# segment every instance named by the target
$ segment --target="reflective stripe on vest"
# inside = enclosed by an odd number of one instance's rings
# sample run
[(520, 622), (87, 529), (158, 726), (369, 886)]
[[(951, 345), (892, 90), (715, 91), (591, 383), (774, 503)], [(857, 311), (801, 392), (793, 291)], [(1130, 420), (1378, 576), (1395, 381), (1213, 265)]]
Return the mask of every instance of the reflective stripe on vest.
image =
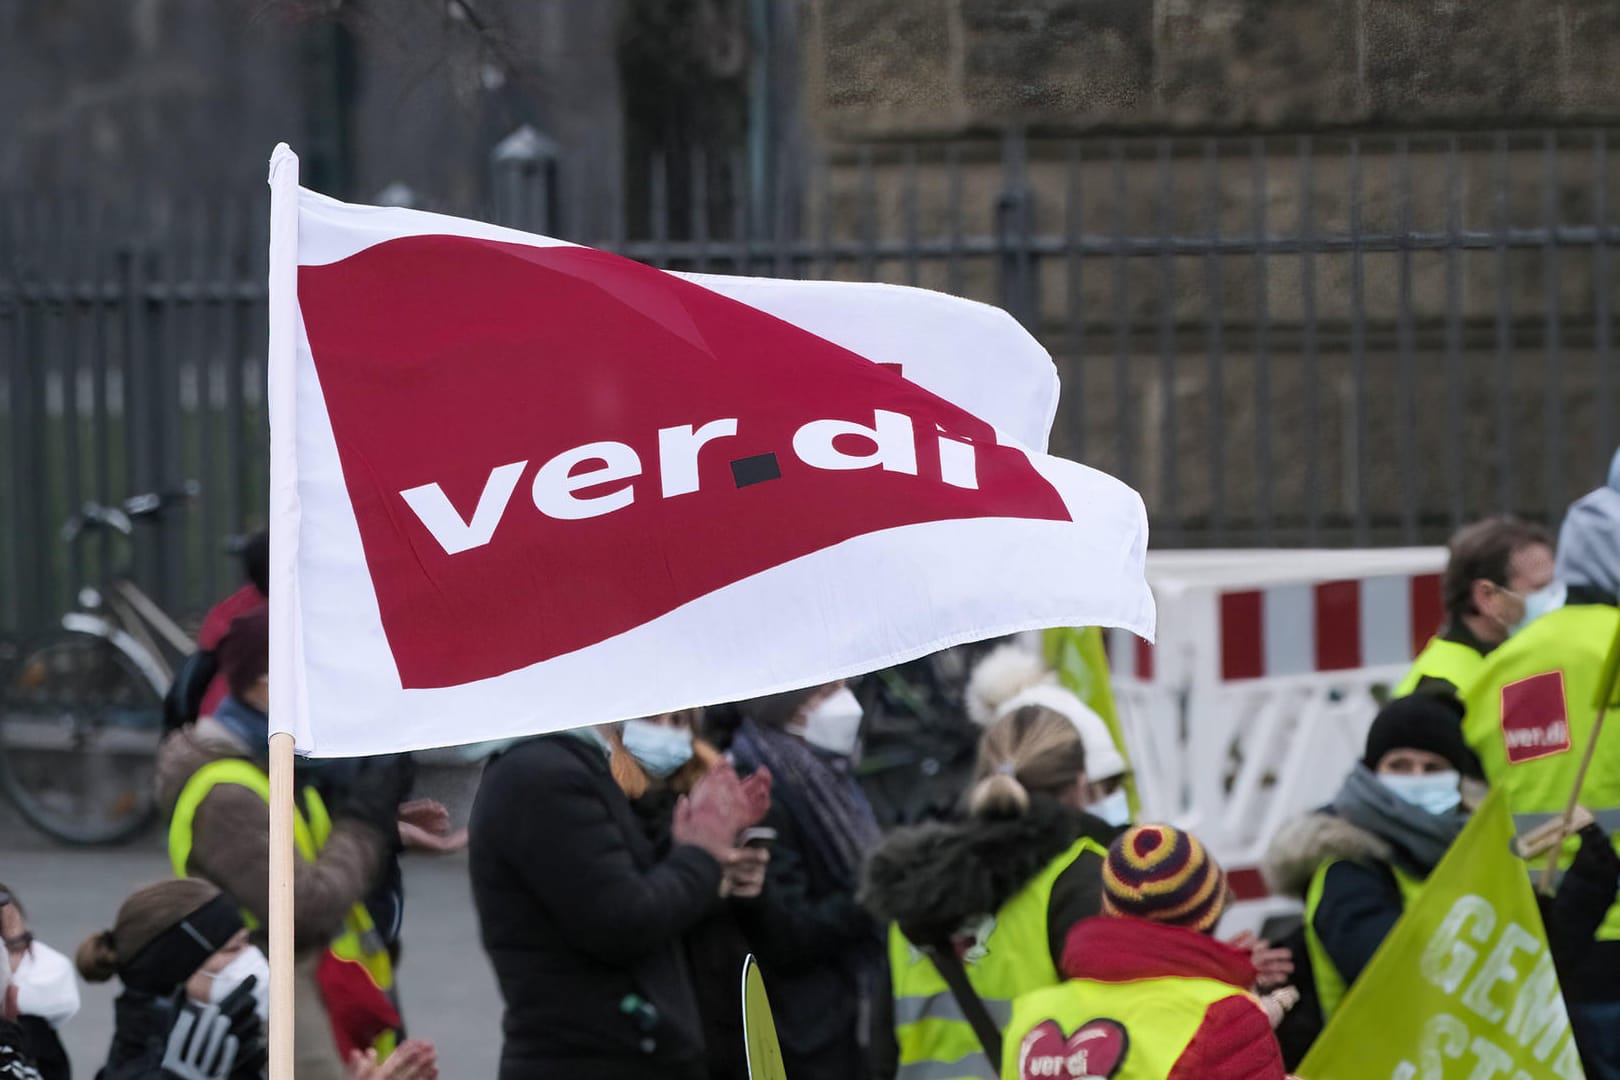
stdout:
[(1473, 682), (1484, 664), (1486, 657), (1472, 647), (1436, 636), (1425, 647), (1414, 661), (1411, 669), (1391, 693), (1392, 698), (1404, 697), (1414, 692), (1419, 682), (1426, 677), (1448, 680), (1459, 692)]
[(894, 1080), (962, 1080), (967, 1077), (976, 1080), (997, 1080), (996, 1075), (992, 1070), (981, 1047), (965, 1058), (955, 1061), (923, 1061), (900, 1065), (896, 1071)]
[[(918, 1023), (929, 1019), (953, 1021), (967, 1023), (967, 1018), (953, 994), (918, 995), (895, 999), (894, 1007), (894, 1021), (897, 1027)], [(998, 1027), (1005, 1027), (1011, 1016), (1012, 1003), (1011, 999), (991, 999), (980, 997), (987, 1011)]]
[[(1328, 871), (1334, 865), (1345, 860), (1330, 860), (1320, 865), (1314, 873), (1306, 896), (1304, 920), (1306, 943), (1318, 996), (1321, 1015), (1325, 1021), (1339, 1005), (1348, 990), (1348, 986), (1317, 934), (1314, 921), (1322, 896)], [(1421, 891), (1423, 882), (1390, 863), (1389, 868), (1392, 872), (1401, 895), (1403, 911), (1410, 906)]]
[[(1466, 741), (1479, 757), (1491, 787), (1505, 790), (1517, 829), (1521, 832), (1564, 811), (1592, 733), (1596, 716), (1595, 702), (1608, 649), (1620, 624), (1620, 611), (1608, 605), (1576, 604), (1541, 615), (1486, 657), (1477, 679), (1464, 690)], [(1603, 727), (1600, 744), (1581, 790), (1580, 801), (1612, 835), (1620, 823), (1620, 717), (1610, 715)], [(1600, 940), (1620, 940), (1620, 903), (1611, 907), (1596, 936)], [(1579, 837), (1566, 840), (1559, 865), (1567, 869), (1580, 845)], [(1545, 859), (1535, 859), (1527, 868), (1537, 874)]]
[[(1088, 1076), (1092, 1068), (1114, 1080), (1166, 1080), (1201, 1027), (1207, 1010), (1216, 1003), (1234, 997), (1245, 998), (1261, 1008), (1255, 997), (1227, 983), (1194, 977), (1165, 977), (1121, 982), (1075, 979), (1019, 997), (1004, 1040), (1002, 1078), (1021, 1080), (1027, 1076)], [(1115, 1067), (1108, 1061), (1073, 1060), (1086, 1052), (1066, 1042), (1091, 1021), (1111, 1021), (1124, 1029), (1123, 1057)]]
[[(1094, 857), (1099, 875), (1105, 849), (1084, 836), (1051, 861), (995, 912), (970, 930), (974, 940), (963, 959), (968, 978), (998, 1027), (1004, 1028), (1011, 1016), (1013, 1000), (1022, 993), (1059, 983), (1059, 976), (1051, 957), (1047, 916), (1052, 892), (1059, 877), (1083, 854)], [(970, 1024), (935, 966), (894, 925), (889, 931), (889, 957), (895, 1005), (895, 1032), (900, 1064), (899, 1080), (994, 1080), (994, 1070)]]
[[(170, 821), (168, 843), (171, 866), (177, 877), (188, 877), (193, 838), (193, 821), (198, 808), (215, 785), (232, 784), (246, 788), (268, 803), (271, 794), (267, 773), (248, 760), (232, 758), (214, 761), (199, 768), (183, 787)], [(329, 949), (340, 958), (361, 964), (379, 988), (387, 992), (393, 985), (391, 962), (384, 943), (363, 903), (356, 903), (345, 916), (343, 930), (329, 942)], [(332, 823), (323, 801), (313, 788), (303, 789), (304, 808), (294, 807), (294, 841), (299, 854), (306, 862), (313, 862), (331, 834)], [(258, 928), (258, 919), (244, 908), (243, 921), (251, 928)]]

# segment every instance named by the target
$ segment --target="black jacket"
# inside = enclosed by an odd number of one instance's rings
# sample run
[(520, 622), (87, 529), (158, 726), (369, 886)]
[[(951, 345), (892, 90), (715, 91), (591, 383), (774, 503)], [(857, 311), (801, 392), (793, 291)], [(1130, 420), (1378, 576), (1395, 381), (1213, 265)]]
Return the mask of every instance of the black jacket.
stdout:
[[(170, 1035), (180, 1011), (178, 1007), (183, 990), (171, 996), (157, 996), (126, 989), (114, 1002), (114, 1034), (107, 1062), (96, 1075), (97, 1080), (173, 1080), (175, 1074), (162, 1067)], [(231, 1075), (234, 1080), (248, 1080), (262, 1076), (262, 1056), (255, 1060), (242, 1053)], [(257, 1018), (249, 1020), (255, 1033), (259, 1030)]]
[[(746, 957), (752, 951), (737, 919), (733, 904), (722, 904), (686, 934), (685, 947), (707, 1052), (709, 1080), (748, 1080), (742, 1017), (741, 975)], [(669, 789), (653, 790), (634, 803), (635, 810), (656, 850), (663, 856), (671, 849), (670, 829), (677, 795)]]
[(856, 902), (854, 886), (840, 883), (810, 855), (811, 845), (800, 824), (775, 800), (764, 824), (776, 829), (764, 892), (758, 900), (738, 904), (739, 920), (759, 962), (782, 1047), (786, 1074), (794, 1080), (858, 1080), (867, 1070), (861, 1023), (882, 961), (880, 927)]
[(42, 1080), (30, 1053), (27, 1034), (17, 1022), (0, 1019), (0, 1080)]
[(680, 845), (660, 860), (610, 773), (602, 750), (572, 735), (526, 740), (488, 764), (470, 819), (470, 872), (483, 945), (490, 957), (506, 1004), (500, 1080), (636, 1080), (652, 1076), (698, 1080), (704, 1075), (704, 1043), (681, 937), (716, 908), (721, 871), (717, 861), (699, 849)]

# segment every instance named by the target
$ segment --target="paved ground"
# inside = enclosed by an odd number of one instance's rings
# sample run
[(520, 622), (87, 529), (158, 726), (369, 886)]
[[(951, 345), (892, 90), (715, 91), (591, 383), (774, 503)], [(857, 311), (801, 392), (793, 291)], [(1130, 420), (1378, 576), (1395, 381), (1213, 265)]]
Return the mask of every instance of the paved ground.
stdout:
[[(405, 863), (407, 905), (400, 979), (406, 1017), (413, 1033), (433, 1040), (439, 1046), (441, 1073), (447, 1080), (471, 1080), (496, 1074), (501, 1004), (490, 968), (478, 944), (464, 855), (441, 857), (407, 856)], [(70, 956), (86, 935), (109, 925), (122, 898), (136, 886), (169, 876), (166, 857), (156, 835), (119, 850), (83, 851), (48, 847), (7, 812), (0, 811), (0, 881), (14, 889), (30, 912), (32, 928), (40, 939)], [(83, 986), (83, 1012), (62, 1031), (78, 1080), (89, 1080), (103, 1063), (110, 1036), (114, 985)], [(465, 802), (444, 792), (458, 823), (465, 820)]]

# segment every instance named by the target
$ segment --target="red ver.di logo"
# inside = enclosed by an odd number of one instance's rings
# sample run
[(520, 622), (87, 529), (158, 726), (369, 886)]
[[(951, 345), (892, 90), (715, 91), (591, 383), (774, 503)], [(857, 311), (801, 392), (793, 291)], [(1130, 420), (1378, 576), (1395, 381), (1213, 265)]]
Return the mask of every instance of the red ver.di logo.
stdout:
[(485, 679), (590, 647), (756, 575), (882, 530), (976, 519), (1070, 522), (1064, 500), (1022, 450), (1002, 444), (989, 424), (855, 353), (700, 286), (605, 252), (439, 236), (387, 240), (336, 262), (299, 268), (300, 309), (389, 647), (404, 689), (452, 686)]
[(1072, 1035), (1066, 1036), (1056, 1021), (1043, 1021), (1027, 1034), (1020, 1045), (1018, 1063), (1020, 1080), (1105, 1080), (1116, 1075), (1123, 1063), (1129, 1044), (1127, 1032), (1121, 1024), (1111, 1019), (1102, 1018), (1088, 1021)]
[(1513, 765), (1569, 751), (1571, 743), (1563, 675), (1562, 671), (1552, 671), (1505, 685), (1501, 691), (1500, 706), (1502, 732), (1507, 759)]

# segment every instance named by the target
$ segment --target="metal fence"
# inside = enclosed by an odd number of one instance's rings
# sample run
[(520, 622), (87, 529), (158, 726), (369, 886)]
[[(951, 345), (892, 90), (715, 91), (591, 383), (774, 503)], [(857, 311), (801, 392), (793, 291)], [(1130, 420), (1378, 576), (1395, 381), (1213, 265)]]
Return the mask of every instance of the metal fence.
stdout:
[[(594, 187), (537, 139), (508, 140), (493, 158), (490, 206), (439, 206), (608, 248), (663, 267), (778, 276), (885, 280), (948, 290), (1006, 306), (1054, 352), (1065, 386), (1053, 449), (1119, 475), (1145, 493), (1159, 546), (1434, 543), (1466, 519), (1506, 509), (1554, 522), (1570, 499), (1600, 482), (1616, 440), (1612, 252), (1619, 239), (1608, 130), (1567, 130), (1222, 138), (1000, 139), (866, 146), (778, 173), (766, 199), (742, 159), (693, 157), (627, 185), (645, 204), (590, 215)], [(32, 629), (64, 609), (79, 586), (116, 566), (116, 553), (64, 549), (58, 524), (78, 503), (199, 482), (196, 504), (151, 529), (136, 546), (139, 578), (176, 611), (196, 611), (235, 584), (221, 539), (263, 521), (265, 493), (263, 202), (224, 196), (106, 208), (56, 196), (0, 199), (0, 628)]]

